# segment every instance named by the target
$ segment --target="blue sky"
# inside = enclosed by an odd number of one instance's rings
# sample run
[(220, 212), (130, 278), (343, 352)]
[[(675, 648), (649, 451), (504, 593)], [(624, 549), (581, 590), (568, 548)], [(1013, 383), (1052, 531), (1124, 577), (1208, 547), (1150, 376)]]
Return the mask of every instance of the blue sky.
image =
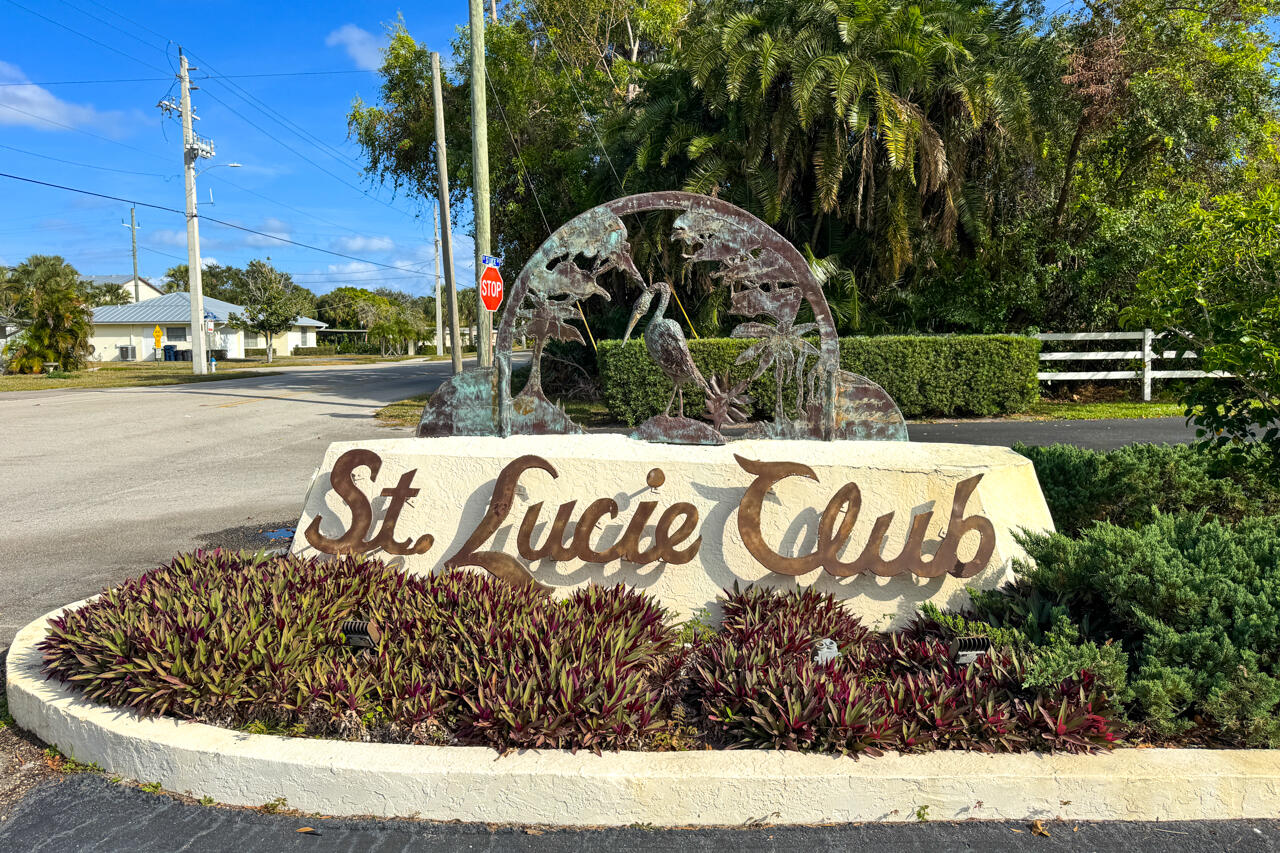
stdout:
[[(180, 44), (200, 69), (192, 77), (338, 71), (346, 73), (195, 81), (196, 132), (215, 141), (218, 157), (200, 161), (201, 168), (238, 161), (242, 168), (215, 168), (198, 178), (202, 214), (359, 258), (358, 262), (303, 249), (201, 221), (203, 258), (237, 266), (264, 255), (318, 294), (344, 284), (395, 287), (418, 295), (434, 293), (431, 204), (370, 185), (362, 175), (360, 150), (346, 139), (346, 116), (354, 96), (376, 102), (380, 78), (375, 72), (387, 24), (401, 14), (414, 37), (448, 57), (456, 27), (467, 22), (466, 2), (425, 2), (409, 8), (367, 2), (309, 2), (99, 3), (92, 0), (0, 0), (0, 172), (180, 209), (184, 205), (180, 124), (154, 106), (178, 90), (173, 75)], [(129, 205), (0, 178), (0, 264), (15, 264), (31, 254), (61, 254), (84, 275), (130, 273)], [(139, 207), (139, 264), (142, 275), (160, 277), (169, 266), (187, 261), (184, 217)], [(466, 234), (455, 232), (455, 267), (460, 285), (473, 282), (472, 242)], [(364, 260), (422, 271), (377, 270)]]

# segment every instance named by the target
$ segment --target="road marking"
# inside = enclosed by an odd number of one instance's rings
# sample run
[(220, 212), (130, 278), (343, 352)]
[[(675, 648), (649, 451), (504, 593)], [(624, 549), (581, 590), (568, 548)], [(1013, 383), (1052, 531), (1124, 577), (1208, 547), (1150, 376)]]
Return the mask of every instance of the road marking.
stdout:
[[(220, 408), (224, 408), (240, 406), (265, 400), (277, 400), (297, 396), (303, 392), (289, 392), (291, 393), (261, 397), (235, 402), (215, 405), (214, 407)], [(215, 404), (204, 404), (206, 407)]]

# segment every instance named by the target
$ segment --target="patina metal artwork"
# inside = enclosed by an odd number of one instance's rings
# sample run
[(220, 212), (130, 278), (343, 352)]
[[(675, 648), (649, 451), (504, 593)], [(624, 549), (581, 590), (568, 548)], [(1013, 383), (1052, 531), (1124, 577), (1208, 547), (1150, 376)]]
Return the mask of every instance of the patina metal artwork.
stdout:
[[(519, 490), (537, 490), (537, 473), (554, 480), (560, 475), (551, 463), (538, 455), (523, 455), (506, 464), (497, 476), (485, 512), (462, 546), (444, 561), (446, 568), (478, 567), (509, 583), (539, 585), (528, 565), (537, 561), (682, 565), (694, 561), (702, 546), (700, 511), (694, 504), (679, 500), (659, 510), (659, 500), (635, 500), (617, 534), (597, 532), (603, 520), (617, 520), (622, 510), (614, 497), (593, 499), (579, 514), (576, 499), (560, 503), (553, 516), (543, 517), (544, 501), (528, 504), (514, 540), (519, 557), (485, 547), (509, 520)], [(964, 513), (983, 476), (979, 474), (956, 483), (946, 526), (931, 556), (925, 539), (934, 511), (918, 512), (911, 517), (906, 538), (894, 558), (881, 555), (895, 515), (892, 511), (877, 518), (860, 549), (850, 550), (852, 535), (863, 505), (859, 484), (850, 481), (837, 489), (818, 518), (815, 548), (808, 554), (781, 554), (764, 540), (761, 516), (778, 483), (794, 476), (819, 482), (811, 467), (790, 461), (756, 461), (734, 454), (735, 461), (749, 479), (736, 506), (736, 528), (749, 554), (764, 568), (778, 575), (801, 576), (819, 569), (839, 579), (865, 573), (883, 577), (910, 574), (930, 579), (948, 574), (961, 578), (973, 577), (988, 566), (994, 552), (997, 532), (989, 518)], [(382, 551), (396, 556), (429, 552), (435, 540), (429, 533), (405, 541), (396, 540), (396, 526), (405, 502), (419, 493), (412, 485), (417, 469), (402, 474), (395, 486), (379, 493), (390, 500), (377, 535), (367, 536), (374, 521), (370, 500), (354, 481), (354, 470), (365, 466), (376, 481), (383, 460), (373, 451), (355, 448), (338, 457), (331, 476), (332, 489), (350, 510), (351, 520), (343, 535), (328, 538), (320, 533), (322, 518), (318, 513), (304, 533), (307, 541), (319, 552), (338, 555)], [(971, 559), (959, 560), (960, 542), (970, 533), (977, 535), (977, 549)], [(661, 468), (652, 468), (645, 477), (646, 488), (657, 491), (667, 480)], [(851, 561), (842, 559), (846, 552), (857, 555)], [(613, 536), (612, 545), (600, 540)]]
[[(746, 389), (771, 371), (774, 379), (774, 420), (751, 425), (745, 435), (753, 438), (907, 440), (906, 426), (898, 407), (882, 388), (864, 377), (840, 369), (836, 326), (820, 285), (802, 255), (781, 235), (747, 212), (719, 199), (683, 192), (654, 192), (621, 198), (584, 212), (556, 231), (537, 250), (516, 279), (498, 329), (494, 369), (469, 370), (445, 383), (424, 408), (418, 436), (579, 433), (582, 429), (544, 395), (541, 382), (542, 358), (547, 340), (583, 341), (574, 325), (584, 300), (610, 294), (598, 283), (602, 275), (617, 273), (638, 291), (625, 340), (653, 307), (653, 315), (641, 334), (646, 351), (672, 385), (666, 410), (637, 427), (635, 437), (651, 441), (698, 444), (723, 444), (723, 427), (744, 421), (752, 405)], [(752, 341), (738, 358), (738, 365), (755, 364), (749, 377), (733, 382), (727, 377), (705, 377), (695, 363), (679, 320), (666, 314), (674, 292), (668, 281), (646, 281), (634, 261), (624, 217), (664, 211), (676, 211), (670, 234), (688, 264), (705, 265), (710, 279), (729, 290), (729, 313), (745, 318), (730, 334)], [(511, 393), (512, 346), (517, 334), (533, 338), (530, 374), (521, 391)], [(702, 392), (703, 412), (685, 411), (685, 388)]]

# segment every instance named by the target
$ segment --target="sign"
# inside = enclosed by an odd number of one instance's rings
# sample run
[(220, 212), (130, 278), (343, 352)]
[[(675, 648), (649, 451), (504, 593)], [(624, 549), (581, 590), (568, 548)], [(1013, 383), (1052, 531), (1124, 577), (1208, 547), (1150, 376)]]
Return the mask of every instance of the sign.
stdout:
[(878, 442), (812, 442), (736, 441), (730, 446), (689, 448), (644, 443), (621, 435), (559, 437), (553, 445), (540, 436), (468, 437), (340, 443), (332, 445), (308, 495), (292, 550), (302, 555), (367, 555), (390, 559), (410, 572), (462, 568), (487, 572), (507, 582), (565, 591), (589, 582), (636, 585), (682, 615), (712, 605), (724, 589), (753, 583), (791, 588), (811, 585), (845, 600), (869, 623), (904, 623), (925, 599), (947, 607), (965, 602), (965, 586), (993, 587), (1009, 578), (1013, 559), (1025, 559), (1015, 531), (1053, 529), (1031, 462), (1005, 448)]
[(162, 346), (163, 335), (161, 327), (157, 325), (154, 327), (153, 334), (155, 348), (158, 349)]
[(481, 262), (482, 266), (491, 266), (497, 268), (501, 266), (502, 258), (488, 255), (481, 255)]
[(214, 320), (206, 320), (205, 325), (205, 331), (210, 333), (214, 331)]
[(480, 280), (480, 297), (485, 308), (490, 311), (496, 311), (500, 304), (503, 296), (503, 279), (496, 266), (486, 266)]

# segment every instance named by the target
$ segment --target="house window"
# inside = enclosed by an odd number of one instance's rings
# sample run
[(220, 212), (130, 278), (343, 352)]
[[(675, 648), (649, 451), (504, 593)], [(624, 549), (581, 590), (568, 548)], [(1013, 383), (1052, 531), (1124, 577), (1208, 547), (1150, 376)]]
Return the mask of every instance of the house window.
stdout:
[(308, 337), (308, 329), (304, 327), (301, 330), (301, 346), (305, 347), (309, 346)]
[(175, 327), (166, 327), (165, 332), (165, 336), (170, 343), (186, 342), (188, 338), (187, 334), (188, 330), (186, 326), (179, 326)]

